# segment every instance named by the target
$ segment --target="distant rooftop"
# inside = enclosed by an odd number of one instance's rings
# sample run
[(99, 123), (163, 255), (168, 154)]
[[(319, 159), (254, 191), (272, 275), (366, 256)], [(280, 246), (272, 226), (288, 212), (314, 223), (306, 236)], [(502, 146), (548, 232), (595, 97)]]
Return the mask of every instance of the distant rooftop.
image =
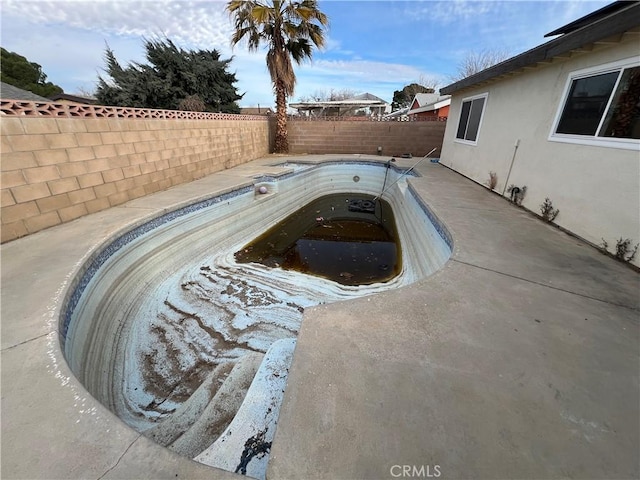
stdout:
[(391, 106), (388, 102), (370, 93), (364, 93), (347, 99), (340, 100), (318, 101), (298, 102), (289, 104), (290, 107), (311, 116), (345, 116), (367, 114), (374, 114), (381, 115), (390, 110)]
[(93, 97), (74, 95), (63, 93), (59, 93), (49, 97), (50, 101), (65, 101), (74, 103), (87, 104), (97, 104), (98, 100)]
[(50, 102), (51, 100), (45, 97), (38, 95), (34, 93), (0, 81), (0, 98), (4, 99), (19, 100), (23, 100), (45, 102)]
[(408, 112), (409, 115), (432, 111), (439, 109), (451, 103), (451, 95), (426, 94), (431, 96), (427, 99), (425, 104), (420, 102), (420, 106), (416, 108), (410, 108)]
[(240, 107), (240, 114), (245, 115), (268, 115), (273, 113), (273, 111), (271, 107), (264, 107), (257, 106), (259, 107)]
[(317, 101), (310, 101), (290, 103), (290, 107), (300, 109), (306, 109), (328, 107), (355, 106), (369, 107), (370, 106), (384, 106), (388, 105), (388, 102), (370, 93), (364, 93), (347, 99), (339, 100)]

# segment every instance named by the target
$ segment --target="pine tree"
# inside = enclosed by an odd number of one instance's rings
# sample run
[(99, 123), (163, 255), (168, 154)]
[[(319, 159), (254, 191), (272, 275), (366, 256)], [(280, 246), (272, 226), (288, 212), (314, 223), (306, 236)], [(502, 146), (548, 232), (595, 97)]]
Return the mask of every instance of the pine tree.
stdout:
[(206, 111), (230, 113), (240, 113), (236, 101), (241, 99), (234, 84), (237, 80), (234, 74), (227, 71), (232, 59), (221, 59), (218, 51), (199, 50), (195, 51), (179, 48), (169, 38), (159, 39), (145, 40), (146, 59), (150, 64), (133, 63), (124, 68), (118, 62), (113, 51), (107, 46), (105, 53), (105, 71), (108, 77), (99, 76), (97, 94), (98, 102), (108, 105), (164, 109), (177, 109), (184, 104), (185, 99), (197, 97), (203, 102)]

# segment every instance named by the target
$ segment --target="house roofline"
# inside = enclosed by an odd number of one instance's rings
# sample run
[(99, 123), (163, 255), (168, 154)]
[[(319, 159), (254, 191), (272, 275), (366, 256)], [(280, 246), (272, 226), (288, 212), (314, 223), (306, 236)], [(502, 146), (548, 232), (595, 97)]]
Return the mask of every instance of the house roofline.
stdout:
[(54, 101), (65, 100), (78, 103), (89, 104), (97, 104), (98, 100), (94, 97), (88, 97), (76, 95), (68, 94), (63, 92), (49, 96), (48, 98), (50, 101)]
[[(571, 51), (590, 43), (619, 34), (640, 26), (640, 2), (634, 1), (616, 10), (611, 14), (566, 34), (504, 61), (466, 78), (440, 89), (441, 94), (452, 94), (456, 92), (496, 78), (503, 75), (540, 62), (549, 62), (553, 58)], [(592, 13), (571, 23), (575, 24), (597, 12)]]
[(450, 105), (451, 101), (450, 95), (448, 98), (445, 98), (433, 103), (414, 109), (412, 109), (407, 112), (409, 115), (436, 110), (448, 105)]
[(627, 6), (630, 2), (627, 0), (618, 0), (573, 21), (546, 34), (544, 37), (551, 37), (572, 32), (589, 24), (599, 19), (609, 15)]
[(376, 106), (385, 106), (390, 105), (386, 102), (382, 101), (382, 102), (374, 100), (343, 100), (339, 101), (311, 102), (302, 102), (290, 103), (289, 106), (293, 108), (318, 108), (329, 107), (352, 106), (359, 106), (363, 107)]

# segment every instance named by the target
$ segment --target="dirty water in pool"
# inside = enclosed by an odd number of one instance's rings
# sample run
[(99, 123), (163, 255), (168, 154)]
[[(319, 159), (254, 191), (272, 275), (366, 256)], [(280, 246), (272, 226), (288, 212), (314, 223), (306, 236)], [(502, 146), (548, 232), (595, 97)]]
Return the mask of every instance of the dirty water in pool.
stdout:
[(401, 249), (392, 208), (386, 201), (369, 196), (342, 193), (322, 197), (306, 205), (267, 231), (235, 254), (236, 261), (240, 263), (256, 262), (271, 267), (297, 271), (326, 278), (345, 285), (363, 285), (387, 281), (398, 275), (401, 270)]

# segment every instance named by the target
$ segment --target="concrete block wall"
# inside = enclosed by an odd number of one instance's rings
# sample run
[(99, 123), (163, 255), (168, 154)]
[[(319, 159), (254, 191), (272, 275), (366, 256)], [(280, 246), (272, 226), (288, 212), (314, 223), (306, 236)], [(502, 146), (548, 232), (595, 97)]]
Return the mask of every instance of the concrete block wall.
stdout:
[(113, 118), (71, 118), (28, 116), (3, 116), (1, 122), (1, 241), (5, 242), (158, 191), (267, 155), (270, 141), (268, 118), (254, 118), (228, 120)]
[(443, 141), (446, 121), (404, 122), (348, 121), (321, 121), (295, 120), (291, 119), (288, 123), (290, 154), (324, 154), (341, 153), (352, 154), (357, 153), (374, 155), (378, 153), (378, 147), (382, 147), (382, 155), (389, 156), (399, 156), (405, 153), (410, 153), (414, 156), (423, 156), (435, 147), (439, 148), (432, 156), (439, 156)]

